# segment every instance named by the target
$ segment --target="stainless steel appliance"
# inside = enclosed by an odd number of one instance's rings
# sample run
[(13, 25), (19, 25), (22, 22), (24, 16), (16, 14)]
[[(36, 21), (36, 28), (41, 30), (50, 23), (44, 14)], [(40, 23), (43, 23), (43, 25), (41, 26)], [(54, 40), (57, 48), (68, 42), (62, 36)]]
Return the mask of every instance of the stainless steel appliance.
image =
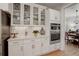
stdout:
[(8, 12), (1, 10), (0, 11), (0, 55), (6, 55), (8, 52), (8, 48), (7, 45), (8, 47), (7, 40), (10, 36), (10, 14)]
[(52, 44), (60, 42), (60, 24), (54, 23), (50, 23), (50, 44)]

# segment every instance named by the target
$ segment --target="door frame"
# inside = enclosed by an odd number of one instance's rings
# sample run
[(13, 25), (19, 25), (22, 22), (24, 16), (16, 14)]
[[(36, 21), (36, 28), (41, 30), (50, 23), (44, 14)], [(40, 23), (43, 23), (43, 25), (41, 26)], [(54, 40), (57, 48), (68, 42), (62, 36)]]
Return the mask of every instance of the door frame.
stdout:
[(61, 21), (61, 38), (60, 36), (61, 40), (61, 48), (59, 49), (64, 50), (65, 48), (65, 36), (66, 24), (65, 11), (65, 9), (72, 5), (72, 4), (76, 4), (74, 3), (68, 3), (68, 4), (62, 7), (60, 11), (61, 17), (60, 15)]

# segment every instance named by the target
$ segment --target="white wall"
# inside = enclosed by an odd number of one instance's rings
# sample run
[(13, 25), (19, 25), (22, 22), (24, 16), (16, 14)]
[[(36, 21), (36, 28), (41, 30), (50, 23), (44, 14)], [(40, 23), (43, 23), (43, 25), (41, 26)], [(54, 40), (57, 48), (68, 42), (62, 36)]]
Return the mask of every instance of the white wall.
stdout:
[(0, 9), (2, 9), (6, 11), (8, 11), (8, 3), (0, 3)]
[(70, 29), (74, 31), (78, 28), (76, 28), (75, 20), (76, 22), (75, 17), (69, 17), (67, 18), (66, 19), (66, 32), (70, 31), (68, 30)]
[[(69, 7), (65, 9), (65, 13), (66, 23), (66, 31), (68, 31), (70, 29), (74, 31), (77, 31), (75, 30), (79, 29), (79, 4), (74, 4)], [(78, 16), (76, 20), (76, 10), (78, 10), (77, 15)], [(76, 24), (77, 21), (78, 24)], [(72, 26), (73, 26), (73, 27), (72, 28)]]

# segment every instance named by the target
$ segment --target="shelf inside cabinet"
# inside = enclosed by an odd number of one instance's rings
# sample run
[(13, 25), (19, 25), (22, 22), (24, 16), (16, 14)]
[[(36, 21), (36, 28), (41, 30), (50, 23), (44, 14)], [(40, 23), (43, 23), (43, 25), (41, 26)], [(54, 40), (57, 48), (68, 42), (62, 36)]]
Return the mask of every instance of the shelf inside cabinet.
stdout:
[(19, 3), (13, 3), (13, 10), (20, 10), (21, 6), (21, 4)]

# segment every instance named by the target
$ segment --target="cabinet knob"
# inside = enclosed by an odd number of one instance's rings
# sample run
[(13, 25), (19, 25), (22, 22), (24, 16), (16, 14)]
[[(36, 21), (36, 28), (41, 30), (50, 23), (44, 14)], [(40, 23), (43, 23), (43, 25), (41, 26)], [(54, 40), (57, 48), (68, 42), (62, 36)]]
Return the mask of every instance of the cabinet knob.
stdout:
[(13, 42), (13, 44), (18, 44), (18, 42)]
[(43, 43), (41, 43), (41, 46), (43, 46)]
[(21, 51), (23, 51), (23, 46), (21, 46)]
[(35, 48), (35, 45), (32, 45), (32, 48)]
[(75, 11), (78, 12), (78, 10)]

